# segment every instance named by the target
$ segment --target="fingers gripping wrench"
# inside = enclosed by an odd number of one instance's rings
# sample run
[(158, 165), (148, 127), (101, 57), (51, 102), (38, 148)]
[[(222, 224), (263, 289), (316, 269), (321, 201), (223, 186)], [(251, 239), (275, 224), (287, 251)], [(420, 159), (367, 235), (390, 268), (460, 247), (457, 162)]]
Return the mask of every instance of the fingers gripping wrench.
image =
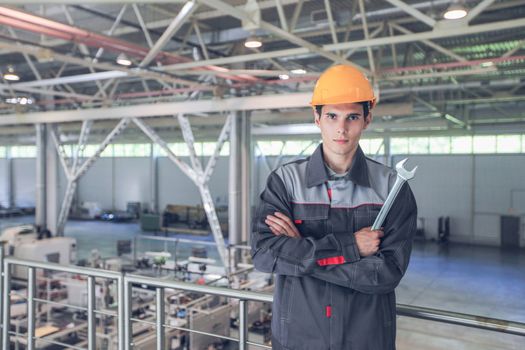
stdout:
[(401, 188), (405, 182), (413, 178), (417, 169), (417, 166), (410, 171), (407, 170), (403, 167), (408, 159), (406, 158), (396, 164), (397, 177), (395, 183), (393, 187), (389, 193), (386, 200), (383, 205), (371, 229), (376, 230), (380, 229), (394, 202)]

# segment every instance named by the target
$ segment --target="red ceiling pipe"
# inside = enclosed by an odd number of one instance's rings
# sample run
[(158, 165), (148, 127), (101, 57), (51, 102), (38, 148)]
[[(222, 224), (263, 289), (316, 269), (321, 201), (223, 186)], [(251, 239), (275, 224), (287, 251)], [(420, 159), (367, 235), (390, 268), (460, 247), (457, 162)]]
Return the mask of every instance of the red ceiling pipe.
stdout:
[[(132, 56), (142, 58), (146, 56), (149, 51), (147, 48), (114, 38), (94, 33), (75, 27), (51, 20), (18, 10), (0, 6), (0, 23), (28, 31), (46, 35), (65, 40), (93, 47), (102, 47), (110, 51), (123, 52)], [(191, 59), (165, 52), (159, 52), (156, 58), (166, 64), (172, 64), (192, 61)], [(246, 82), (247, 81), (257, 82), (260, 80), (251, 76), (237, 76), (225, 74), (220, 76), (223, 78)], [(215, 66), (207, 66), (203, 68), (217, 70), (222, 68)]]
[(521, 60), (525, 60), (525, 54), (520, 56), (514, 56), (485, 59), (474, 60), (462, 62), (451, 62), (434, 64), (424, 65), (405, 67), (391, 68), (382, 70), (381, 73), (393, 73), (424, 70), (437, 69), (442, 69), (462, 67), (479, 66), (484, 63), (488, 63), (491, 62), (495, 64), (502, 62), (507, 62)]

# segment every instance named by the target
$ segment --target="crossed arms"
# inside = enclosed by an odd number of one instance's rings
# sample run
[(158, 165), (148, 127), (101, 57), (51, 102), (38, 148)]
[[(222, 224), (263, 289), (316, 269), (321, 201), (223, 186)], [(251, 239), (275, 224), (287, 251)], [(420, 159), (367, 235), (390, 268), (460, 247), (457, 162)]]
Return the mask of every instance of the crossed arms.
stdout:
[(384, 237), (382, 231), (371, 231), (368, 227), (355, 232), (326, 233), (322, 238), (301, 237), (293, 223), (292, 205), (286, 187), (277, 173), (272, 172), (268, 178), (267, 187), (261, 195), (261, 202), (253, 221), (251, 241), (252, 245), (252, 257), (257, 270), (264, 272), (295, 276), (309, 276), (368, 294), (378, 294), (391, 292), (398, 285), (408, 266), (412, 244), (412, 240), (416, 227), (417, 210), (415, 200), (408, 184), (402, 188), (384, 224)]

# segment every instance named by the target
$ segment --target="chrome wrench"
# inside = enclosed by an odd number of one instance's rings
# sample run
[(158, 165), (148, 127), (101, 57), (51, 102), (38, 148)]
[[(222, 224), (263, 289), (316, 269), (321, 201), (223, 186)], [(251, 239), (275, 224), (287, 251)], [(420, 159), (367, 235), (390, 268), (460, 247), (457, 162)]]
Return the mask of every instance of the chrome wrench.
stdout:
[(401, 188), (405, 182), (413, 178), (417, 169), (417, 166), (410, 171), (407, 170), (403, 167), (408, 159), (407, 157), (396, 164), (396, 168), (397, 174), (396, 181), (394, 185), (388, 195), (387, 198), (382, 207), (371, 228), (373, 230), (377, 230), (381, 228), (383, 223), (391, 208)]

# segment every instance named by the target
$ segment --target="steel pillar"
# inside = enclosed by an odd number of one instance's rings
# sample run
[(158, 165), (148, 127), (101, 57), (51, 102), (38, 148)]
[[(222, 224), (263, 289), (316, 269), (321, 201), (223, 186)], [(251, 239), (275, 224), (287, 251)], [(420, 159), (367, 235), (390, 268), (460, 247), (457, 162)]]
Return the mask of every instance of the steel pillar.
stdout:
[(57, 231), (59, 203), (59, 190), (58, 155), (52, 142), (46, 142), (52, 139), (52, 128), (48, 125), (44, 128), (45, 134), (45, 181), (45, 217), (46, 227), (54, 236)]
[(248, 242), (250, 237), (251, 225), (251, 178), (252, 147), (251, 144), (251, 116), (249, 111), (244, 111), (243, 114), (241, 132), (241, 164), (240, 162), (241, 171), (241, 242)]
[[(240, 244), (242, 241), (242, 219), (241, 196), (241, 183), (242, 170), (240, 165), (242, 161), (241, 145), (242, 139), (242, 112), (233, 112), (232, 117), (230, 140), (229, 180), (229, 237), (229, 243), (232, 245)], [(237, 252), (231, 256), (231, 263), (234, 267), (239, 258)]]
[(37, 156), (36, 159), (36, 184), (35, 217), (35, 224), (42, 229), (46, 227), (46, 161), (46, 126), (43, 124), (35, 124)]
[(15, 206), (15, 193), (14, 188), (13, 165), (13, 160), (11, 156), (11, 151), (9, 146), (7, 147), (6, 148), (6, 171), (7, 181), (6, 185), (7, 195), (7, 205), (10, 209), (11, 208)]

